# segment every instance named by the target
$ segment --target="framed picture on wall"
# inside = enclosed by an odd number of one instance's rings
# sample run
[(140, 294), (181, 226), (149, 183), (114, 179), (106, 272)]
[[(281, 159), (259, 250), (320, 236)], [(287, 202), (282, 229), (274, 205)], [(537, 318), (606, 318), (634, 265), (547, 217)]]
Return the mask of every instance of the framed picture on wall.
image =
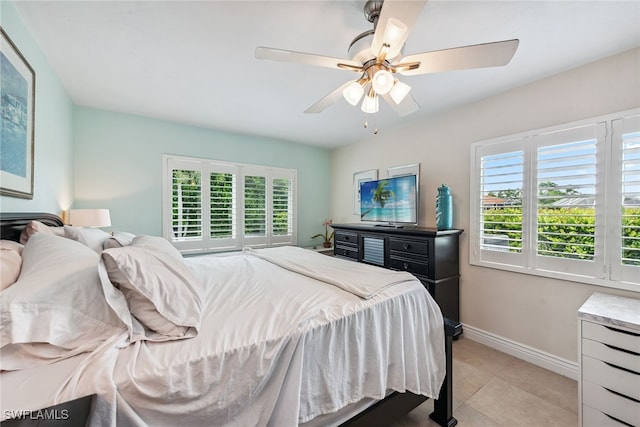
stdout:
[(378, 170), (368, 170), (354, 173), (353, 178), (353, 187), (354, 209), (354, 214), (360, 215), (361, 211), (360, 206), (360, 184), (363, 182), (375, 180), (378, 178)]
[(414, 164), (392, 167), (387, 169), (388, 178), (395, 177), (411, 175), (416, 175), (416, 179), (419, 184), (419, 162), (418, 164)]
[(15, 197), (33, 199), (34, 153), (35, 77), (35, 73), (24, 57), (2, 28), (0, 28), (1, 35), (0, 42), (0, 99), (0, 153), (0, 194)]

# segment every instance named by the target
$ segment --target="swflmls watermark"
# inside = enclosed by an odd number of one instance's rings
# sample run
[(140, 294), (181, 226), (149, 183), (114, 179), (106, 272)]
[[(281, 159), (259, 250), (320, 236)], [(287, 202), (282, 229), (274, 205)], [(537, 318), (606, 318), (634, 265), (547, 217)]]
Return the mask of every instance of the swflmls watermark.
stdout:
[(42, 409), (40, 410), (4, 410), (3, 414), (6, 419), (38, 420), (69, 420), (69, 409)]

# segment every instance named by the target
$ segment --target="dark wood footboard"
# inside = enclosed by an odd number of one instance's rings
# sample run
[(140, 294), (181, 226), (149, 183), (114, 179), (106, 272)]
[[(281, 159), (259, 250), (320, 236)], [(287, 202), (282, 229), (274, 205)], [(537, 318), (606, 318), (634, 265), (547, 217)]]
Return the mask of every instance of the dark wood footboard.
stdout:
[[(407, 414), (429, 398), (409, 392), (402, 393), (394, 392), (388, 396), (341, 425), (352, 427), (386, 427)], [(445, 318), (445, 338), (446, 374), (439, 395), (438, 399), (434, 401), (434, 410), (429, 417), (442, 427), (454, 427), (458, 421), (453, 417), (453, 400), (452, 396), (453, 374), (453, 360), (452, 356), (454, 336), (460, 335), (462, 328), (462, 324)]]

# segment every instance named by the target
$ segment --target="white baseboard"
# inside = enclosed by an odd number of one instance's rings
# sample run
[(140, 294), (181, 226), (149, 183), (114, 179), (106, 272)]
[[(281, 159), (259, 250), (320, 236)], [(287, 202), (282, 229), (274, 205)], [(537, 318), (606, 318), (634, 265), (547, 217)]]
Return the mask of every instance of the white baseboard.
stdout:
[(577, 381), (579, 377), (579, 370), (578, 363), (566, 360), (542, 351), (508, 339), (496, 335), (468, 325), (463, 324), (463, 336), (469, 339), (523, 360), (543, 368)]

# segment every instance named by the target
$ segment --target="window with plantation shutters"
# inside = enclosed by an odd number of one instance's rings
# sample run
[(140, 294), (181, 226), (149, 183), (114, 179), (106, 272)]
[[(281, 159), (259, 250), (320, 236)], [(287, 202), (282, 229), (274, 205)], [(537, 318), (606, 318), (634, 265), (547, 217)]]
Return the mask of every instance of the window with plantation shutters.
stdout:
[(267, 209), (266, 190), (266, 176), (248, 176), (244, 175), (244, 232), (246, 236), (251, 236), (262, 237), (266, 236), (266, 213)]
[(172, 204), (171, 227), (174, 240), (185, 240), (202, 237), (202, 173), (198, 170), (172, 169)]
[(634, 111), (601, 117), (547, 129), (543, 129), (473, 144), (471, 150), (471, 186), (470, 263), (478, 265), (626, 289), (640, 290), (640, 116)]
[(621, 241), (621, 263), (624, 265), (640, 266), (640, 233), (640, 130), (623, 135), (622, 146), (622, 163), (621, 184), (622, 196), (621, 205), (622, 217), (621, 232), (622, 236)]
[(235, 174), (230, 172), (220, 172), (211, 172), (209, 185), (210, 193), (210, 237), (213, 239), (232, 239), (236, 237), (236, 218), (237, 214), (236, 191), (237, 184)]
[(604, 147), (606, 142), (606, 123), (597, 123), (540, 133), (531, 137), (532, 183), (535, 197), (534, 238), (535, 251), (532, 266), (539, 269), (582, 275), (600, 279), (604, 277), (605, 264), (604, 259), (604, 222), (600, 213), (605, 204), (605, 176), (597, 173), (605, 167)]
[(596, 179), (596, 139), (539, 147), (537, 151), (536, 166), (537, 224), (537, 255), (549, 257), (593, 260), (595, 255)]
[(272, 185), (273, 190), (272, 231), (274, 236), (287, 236), (291, 234), (293, 230), (292, 229), (293, 219), (291, 207), (293, 203), (292, 192), (292, 182), (291, 178), (281, 177), (279, 178), (273, 178)]
[(166, 185), (163, 194), (163, 235), (180, 250), (186, 253), (204, 251), (237, 250), (246, 246), (259, 247), (296, 243), (296, 170), (285, 169), (165, 155), (163, 172)]
[(476, 201), (480, 220), (479, 235), (480, 249), (483, 253), (482, 257), (487, 260), (504, 258), (506, 252), (508, 258), (521, 257), (523, 248), (523, 222), (522, 218), (524, 174), (524, 152), (520, 150), (498, 153), (493, 153), (491, 147), (479, 156), (480, 180), (479, 197)]
[(620, 159), (619, 168), (615, 168), (612, 175), (616, 178), (612, 186), (612, 204), (619, 203), (620, 207), (620, 219), (614, 223), (613, 237), (619, 241), (619, 245), (611, 250), (615, 254), (612, 264), (612, 273), (616, 279), (624, 281), (632, 281), (640, 275), (640, 120), (640, 115), (634, 115), (613, 121), (613, 156)]

